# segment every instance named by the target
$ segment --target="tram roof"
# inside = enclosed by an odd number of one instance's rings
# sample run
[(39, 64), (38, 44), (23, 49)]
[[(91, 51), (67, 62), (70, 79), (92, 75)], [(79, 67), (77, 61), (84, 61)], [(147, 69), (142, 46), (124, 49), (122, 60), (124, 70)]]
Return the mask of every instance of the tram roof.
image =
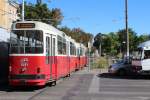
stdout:
[[(32, 28), (33, 30), (36, 29), (46, 30), (53, 31), (53, 32), (58, 34), (63, 35), (65, 34), (66, 35), (65, 33), (59, 30), (51, 25), (41, 22), (37, 21), (18, 21), (20, 22), (16, 22), (14, 23), (12, 29), (13, 27), (13, 31), (14, 29), (17, 30), (16, 26), (17, 23), (34, 23), (35, 24), (35, 28)], [(19, 28), (18, 30), (23, 29), (27, 30), (28, 29), (32, 29), (30, 28)]]

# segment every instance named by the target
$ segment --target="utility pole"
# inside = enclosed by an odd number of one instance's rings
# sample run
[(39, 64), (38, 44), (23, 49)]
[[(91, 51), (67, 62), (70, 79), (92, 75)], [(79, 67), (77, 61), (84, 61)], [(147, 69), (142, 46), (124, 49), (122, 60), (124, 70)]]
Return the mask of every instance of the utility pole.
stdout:
[(128, 0), (125, 0), (125, 17), (126, 31), (126, 44), (127, 48), (126, 52), (126, 56), (129, 57), (129, 38), (128, 25)]
[(24, 21), (24, 0), (22, 0), (22, 21)]
[(99, 54), (100, 58), (102, 54), (101, 55), (102, 51), (102, 50), (101, 46), (102, 48), (101, 43), (100, 41), (99, 50)]

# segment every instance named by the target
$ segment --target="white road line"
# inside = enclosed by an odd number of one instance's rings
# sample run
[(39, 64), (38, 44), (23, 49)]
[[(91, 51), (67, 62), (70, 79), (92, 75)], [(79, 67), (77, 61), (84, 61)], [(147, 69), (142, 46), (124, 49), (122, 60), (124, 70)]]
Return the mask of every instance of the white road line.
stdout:
[(93, 78), (90, 86), (88, 92), (89, 93), (93, 94), (101, 92), (99, 91), (100, 85), (100, 78), (95, 75), (94, 76)]

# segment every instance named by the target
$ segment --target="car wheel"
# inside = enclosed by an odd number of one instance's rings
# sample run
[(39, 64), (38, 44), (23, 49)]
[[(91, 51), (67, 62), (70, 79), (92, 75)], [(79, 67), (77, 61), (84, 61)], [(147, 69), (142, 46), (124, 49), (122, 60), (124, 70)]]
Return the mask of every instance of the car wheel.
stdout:
[(121, 76), (125, 76), (126, 75), (126, 71), (124, 69), (120, 69), (118, 72), (118, 75)]

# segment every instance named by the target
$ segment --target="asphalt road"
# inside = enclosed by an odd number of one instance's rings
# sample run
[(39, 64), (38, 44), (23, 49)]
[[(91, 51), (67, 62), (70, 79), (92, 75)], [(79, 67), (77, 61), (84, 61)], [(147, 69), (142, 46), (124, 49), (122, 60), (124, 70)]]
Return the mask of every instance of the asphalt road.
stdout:
[(87, 70), (83, 70), (72, 74), (70, 78), (65, 78), (67, 79), (60, 80), (56, 86), (50, 86), (52, 87), (47, 86), (42, 88), (38, 88), (34, 87), (34, 88), (29, 87), (16, 89), (11, 90), (8, 86), (0, 86), (0, 100), (150, 100), (150, 79), (148, 76), (128, 77), (118, 77), (109, 75), (105, 73), (106, 74), (100, 74), (100, 72), (96, 70), (94, 71), (88, 72)]

